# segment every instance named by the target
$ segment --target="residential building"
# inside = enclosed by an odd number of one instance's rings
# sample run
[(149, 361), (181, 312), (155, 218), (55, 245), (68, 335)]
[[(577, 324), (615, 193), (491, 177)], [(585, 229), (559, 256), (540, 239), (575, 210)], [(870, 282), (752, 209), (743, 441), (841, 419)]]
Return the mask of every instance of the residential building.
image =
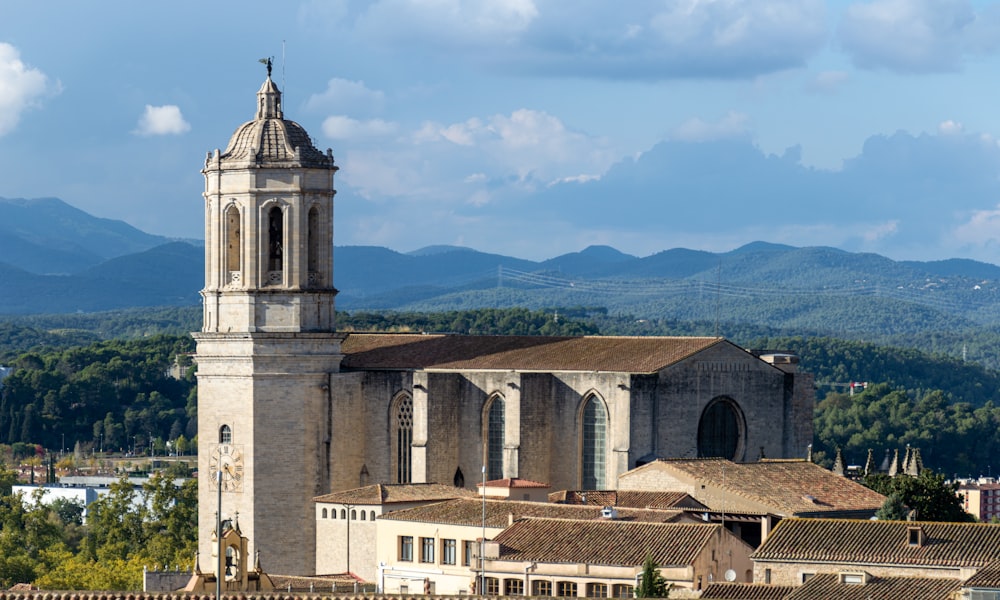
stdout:
[(752, 556), (754, 563), (754, 581), (779, 585), (800, 585), (820, 574), (835, 574), (843, 572), (863, 572), (874, 577), (895, 577), (942, 578), (963, 581), (1000, 558), (1000, 525), (976, 523), (955, 523), (791, 518), (782, 520), (763, 544)]

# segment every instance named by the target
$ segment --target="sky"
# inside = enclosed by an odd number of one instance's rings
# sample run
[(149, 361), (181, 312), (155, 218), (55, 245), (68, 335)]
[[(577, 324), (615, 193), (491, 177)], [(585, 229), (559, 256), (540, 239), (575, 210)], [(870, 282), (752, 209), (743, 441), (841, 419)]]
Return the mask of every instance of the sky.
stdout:
[(678, 247), (724, 252), (756, 240), (798, 246), (829, 246), (905, 259), (930, 260), (962, 257), (1000, 264), (1000, 2), (965, 0), (637, 0), (618, 2), (575, 0), (377, 0), (101, 2), (0, 0), (0, 198), (57, 197), (96, 216), (123, 220), (145, 231), (177, 238), (203, 238), (203, 166), (206, 153), (226, 146), (233, 131), (254, 115), (255, 94), (267, 74), (259, 58), (274, 57), (274, 80), (284, 92), (284, 116), (303, 125), (320, 149), (332, 148), (340, 170), (336, 175), (335, 245), (380, 245), (405, 252), (431, 245), (458, 245), (537, 261), (601, 244), (641, 257)]

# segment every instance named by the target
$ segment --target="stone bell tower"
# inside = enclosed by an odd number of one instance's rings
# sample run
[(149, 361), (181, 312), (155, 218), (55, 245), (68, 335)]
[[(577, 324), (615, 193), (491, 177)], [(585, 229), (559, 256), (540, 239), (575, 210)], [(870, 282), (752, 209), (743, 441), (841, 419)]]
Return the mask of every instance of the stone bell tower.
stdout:
[(198, 373), (199, 555), (207, 560), (211, 553), (211, 533), (215, 525), (220, 486), (222, 515), (228, 519), (238, 512), (243, 531), (272, 574), (310, 574), (314, 568), (314, 543), (292, 543), (288, 540), (311, 540), (315, 529), (310, 498), (328, 491), (332, 422), (331, 378), (340, 370), (340, 338), (334, 332), (333, 241), (334, 175), (337, 169), (331, 151), (320, 152), (300, 125), (284, 118), (280, 91), (272, 80), (268, 60), (268, 76), (257, 93), (255, 117), (237, 128), (224, 151), (209, 152), (205, 162), (205, 274), (203, 328), (196, 334)]

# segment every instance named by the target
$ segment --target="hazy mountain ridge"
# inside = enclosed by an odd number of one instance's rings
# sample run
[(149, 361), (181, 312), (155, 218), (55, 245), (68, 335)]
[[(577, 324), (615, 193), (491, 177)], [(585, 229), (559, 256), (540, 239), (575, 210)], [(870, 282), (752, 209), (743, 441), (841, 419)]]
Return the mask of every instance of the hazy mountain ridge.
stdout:
[[(734, 322), (857, 336), (869, 329), (885, 336), (920, 331), (952, 331), (984, 326), (1000, 328), (1000, 266), (960, 258), (928, 262), (896, 261), (876, 254), (854, 253), (828, 247), (797, 247), (758, 241), (721, 254), (675, 247), (646, 257), (632, 256), (609, 246), (593, 246), (542, 261), (533, 261), (441, 244), (404, 253), (379, 246), (336, 246), (334, 282), (340, 291), (336, 305), (343, 310), (435, 310), (519, 306), (538, 308), (561, 306), (602, 306), (613, 314), (628, 314), (640, 318), (665, 318)], [(137, 306), (180, 306), (197, 304), (203, 281), (203, 248), (146, 234), (119, 221), (95, 218), (56, 199), (0, 200), (0, 217), (13, 216), (0, 224), (0, 248), (21, 248), (0, 256), (0, 314), (90, 312)]]

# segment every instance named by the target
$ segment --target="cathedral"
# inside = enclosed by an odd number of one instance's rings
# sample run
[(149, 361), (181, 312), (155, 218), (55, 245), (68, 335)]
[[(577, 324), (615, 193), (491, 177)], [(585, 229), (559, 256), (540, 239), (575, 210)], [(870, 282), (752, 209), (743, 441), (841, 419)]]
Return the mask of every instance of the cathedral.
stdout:
[(336, 332), (333, 239), (335, 161), (332, 152), (318, 150), (302, 126), (284, 117), (280, 93), (269, 71), (257, 95), (255, 117), (237, 128), (224, 151), (214, 150), (205, 159), (205, 279), (202, 330), (196, 334), (198, 373), (199, 553), (205, 563), (212, 554), (212, 535), (220, 505), (225, 519), (236, 517), (251, 546), (246, 550), (274, 574), (313, 574), (316, 552), (313, 497), (375, 483), (439, 482), (472, 489), (483, 479), (517, 478), (548, 483), (552, 489), (615, 489), (619, 475), (658, 457), (722, 457), (736, 461), (803, 456), (812, 438), (813, 386), (810, 376), (797, 372), (797, 358), (788, 354), (750, 352), (720, 337), (545, 337), (346, 333)]

